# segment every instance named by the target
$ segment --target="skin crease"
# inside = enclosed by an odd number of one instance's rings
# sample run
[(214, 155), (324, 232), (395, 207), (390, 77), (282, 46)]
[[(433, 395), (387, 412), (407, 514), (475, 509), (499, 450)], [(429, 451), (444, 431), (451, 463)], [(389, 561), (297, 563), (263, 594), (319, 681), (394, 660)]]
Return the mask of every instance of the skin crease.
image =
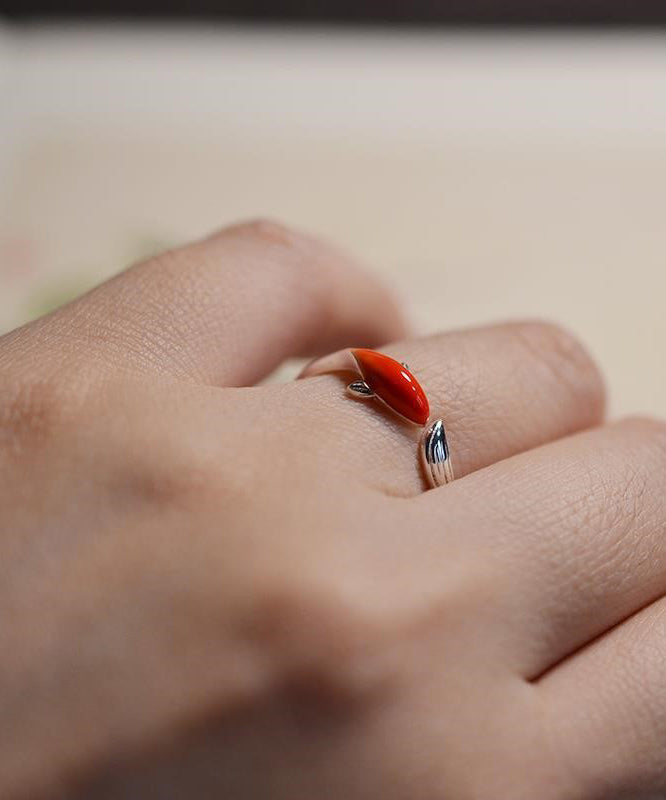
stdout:
[[(0, 339), (0, 796), (5, 800), (196, 798), (295, 800), (636, 800), (666, 796), (666, 444), (666, 425), (652, 420), (603, 421), (604, 391), (596, 366), (571, 335), (548, 323), (518, 322), (410, 340), (391, 296), (335, 249), (274, 223), (256, 222), (232, 228), (139, 265), (71, 304)], [(252, 385), (290, 354), (314, 355), (348, 346), (376, 347), (409, 365), (447, 425), (457, 481), (425, 494), (416, 454), (418, 432), (375, 402), (350, 399), (341, 376), (325, 375), (278, 386)]]

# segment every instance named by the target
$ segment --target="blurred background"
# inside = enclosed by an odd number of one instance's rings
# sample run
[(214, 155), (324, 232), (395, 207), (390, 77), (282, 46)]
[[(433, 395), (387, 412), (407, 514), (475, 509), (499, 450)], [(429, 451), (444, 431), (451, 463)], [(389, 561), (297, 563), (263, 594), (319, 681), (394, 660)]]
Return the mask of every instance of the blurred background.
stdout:
[(608, 374), (612, 413), (645, 412), (666, 415), (666, 55), (666, 3), (565, 0), (348, 2), (171, 0), (144, 4), (3, 0), (0, 15), (0, 330), (7, 330), (69, 298), (136, 259), (244, 217), (269, 216), (337, 240), (372, 266), (401, 294), (420, 332), (519, 316), (559, 319), (584, 338)]

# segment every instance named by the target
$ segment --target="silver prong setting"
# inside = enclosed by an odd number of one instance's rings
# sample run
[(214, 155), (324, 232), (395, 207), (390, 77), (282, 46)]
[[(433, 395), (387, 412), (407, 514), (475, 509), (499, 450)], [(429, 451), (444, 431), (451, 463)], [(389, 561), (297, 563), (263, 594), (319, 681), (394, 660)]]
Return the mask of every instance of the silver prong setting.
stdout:
[(355, 380), (347, 386), (347, 391), (355, 397), (363, 399), (371, 398), (375, 396), (372, 390), (364, 380)]
[(452, 481), (454, 477), (443, 419), (437, 419), (427, 427), (421, 439), (420, 448), (421, 461), (426, 479), (430, 488), (436, 488)]

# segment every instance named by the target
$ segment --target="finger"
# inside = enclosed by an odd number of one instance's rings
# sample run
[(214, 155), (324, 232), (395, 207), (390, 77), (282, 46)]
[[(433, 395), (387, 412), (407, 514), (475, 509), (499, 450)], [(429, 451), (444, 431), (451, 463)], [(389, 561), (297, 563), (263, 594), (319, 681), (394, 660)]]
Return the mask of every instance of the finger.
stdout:
[[(498, 608), (505, 623), (515, 668), (531, 680), (666, 592), (666, 499), (662, 490), (666, 482), (666, 425), (646, 420), (631, 420), (568, 438), (494, 466), (453, 486), (447, 510), (451, 538), (459, 531), (474, 531), (474, 546), (480, 558), (488, 559), (496, 578)], [(423, 497), (421, 512), (424, 519), (433, 518), (442, 505), (435, 491)], [(457, 498), (457, 509), (450, 507)]]
[(312, 354), (339, 347), (353, 340), (375, 344), (405, 333), (401, 317), (387, 291), (345, 256), (321, 242), (273, 223), (255, 222), (228, 228), (206, 239), (159, 256), (130, 269), (25, 331), (13, 336), (15, 346), (26, 339), (55, 346), (58, 353), (97, 362), (106, 367), (156, 372), (213, 384), (241, 385), (254, 383), (290, 356)]
[[(460, 477), (512, 455), (598, 423), (604, 414), (604, 387), (598, 370), (581, 345), (569, 334), (550, 324), (523, 322), (448, 333), (418, 340), (401, 342), (382, 349), (386, 354), (406, 363), (426, 391), (432, 415), (444, 417), (455, 475)], [(335, 441), (328, 446), (332, 458), (335, 452), (344, 468), (390, 494), (410, 495), (419, 493), (425, 488), (415, 446), (421, 430), (401, 420), (374, 400), (351, 400), (343, 390), (349, 378), (329, 375), (295, 382), (293, 390), (298, 400), (315, 418), (307, 428), (333, 431)]]
[(666, 599), (661, 598), (569, 659), (542, 678), (537, 687), (546, 713), (545, 721), (557, 746), (564, 755), (564, 760), (586, 785), (588, 791), (580, 796), (595, 797), (662, 798), (666, 791)]

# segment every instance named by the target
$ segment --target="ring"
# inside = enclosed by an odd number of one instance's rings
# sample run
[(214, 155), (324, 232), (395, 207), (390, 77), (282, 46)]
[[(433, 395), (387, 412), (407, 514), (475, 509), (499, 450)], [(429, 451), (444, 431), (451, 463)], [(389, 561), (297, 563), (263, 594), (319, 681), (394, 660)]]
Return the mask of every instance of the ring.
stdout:
[(367, 349), (354, 348), (342, 350), (314, 361), (304, 369), (299, 377), (304, 378), (338, 371), (358, 373), (359, 377), (348, 385), (347, 390), (350, 395), (358, 399), (376, 398), (406, 421), (424, 428), (419, 444), (420, 459), (429, 488), (436, 488), (452, 481), (454, 476), (444, 423), (442, 419), (430, 420), (430, 406), (424, 390), (404, 362), (399, 362), (382, 353)]

